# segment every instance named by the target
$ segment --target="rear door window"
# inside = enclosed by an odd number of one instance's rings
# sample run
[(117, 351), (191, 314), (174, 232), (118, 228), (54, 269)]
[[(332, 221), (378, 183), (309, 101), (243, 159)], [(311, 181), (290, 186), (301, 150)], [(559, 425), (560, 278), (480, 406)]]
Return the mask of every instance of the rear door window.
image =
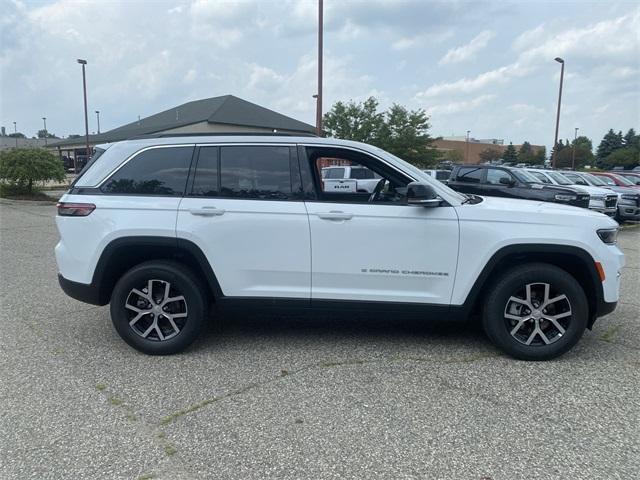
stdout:
[(456, 177), (456, 181), (460, 182), (471, 183), (480, 183), (482, 177), (483, 169), (476, 167), (460, 167)]
[(491, 168), (487, 170), (487, 176), (486, 183), (492, 185), (502, 185), (500, 180), (504, 179), (510, 182), (514, 179), (511, 174), (504, 170)]
[(255, 199), (289, 199), (293, 197), (291, 158), (291, 149), (287, 146), (230, 146), (220, 148), (220, 195), (225, 197)]
[(101, 187), (102, 192), (110, 194), (133, 195), (168, 196), (180, 196), (184, 195), (191, 160), (194, 147), (190, 146), (183, 147), (172, 147), (152, 148), (144, 151), (132, 158), (112, 175)]

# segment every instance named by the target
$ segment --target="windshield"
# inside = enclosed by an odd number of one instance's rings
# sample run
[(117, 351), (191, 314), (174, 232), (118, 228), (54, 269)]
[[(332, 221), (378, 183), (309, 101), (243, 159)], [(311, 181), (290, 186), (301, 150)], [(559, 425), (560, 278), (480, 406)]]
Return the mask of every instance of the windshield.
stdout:
[(620, 175), (613, 175), (615, 179), (622, 183), (622, 184), (627, 186), (631, 186), (636, 185), (628, 179)]
[(437, 189), (443, 189), (450, 195), (458, 199), (461, 203), (466, 201), (471, 198), (452, 189), (443, 183), (436, 180), (428, 174), (413, 165), (398, 157), (384, 150), (377, 147), (374, 147), (377, 152), (383, 157), (388, 157), (398, 162), (409, 172), (416, 178), (429, 184), (436, 186)]
[(544, 183), (539, 179), (532, 174), (523, 169), (519, 168), (515, 168), (510, 171), (521, 181), (527, 183)]
[(598, 186), (607, 186), (608, 184), (598, 177), (588, 173), (584, 173), (583, 176), (587, 181), (593, 185)]
[(574, 183), (562, 174), (557, 172), (547, 172), (547, 176), (548, 174), (554, 181), (560, 185), (571, 185)]

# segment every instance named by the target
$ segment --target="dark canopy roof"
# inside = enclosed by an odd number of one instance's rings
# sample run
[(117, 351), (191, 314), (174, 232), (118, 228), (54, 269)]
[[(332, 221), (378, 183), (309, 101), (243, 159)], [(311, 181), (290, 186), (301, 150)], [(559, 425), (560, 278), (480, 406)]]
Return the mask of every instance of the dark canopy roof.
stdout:
[[(315, 130), (313, 126), (231, 95), (221, 96), (189, 102), (106, 132), (88, 137), (91, 144), (106, 143), (123, 140), (142, 135), (151, 134), (206, 121), (213, 124), (221, 124), (282, 130), (312, 134)], [(84, 144), (84, 137), (79, 138), (65, 139), (58, 142), (50, 142), (49, 146), (62, 146)]]

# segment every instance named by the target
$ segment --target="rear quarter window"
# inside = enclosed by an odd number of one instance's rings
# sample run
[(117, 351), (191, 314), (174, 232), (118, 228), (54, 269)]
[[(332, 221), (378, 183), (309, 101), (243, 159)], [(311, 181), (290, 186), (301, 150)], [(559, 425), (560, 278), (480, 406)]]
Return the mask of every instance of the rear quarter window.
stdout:
[(187, 147), (173, 147), (153, 148), (143, 151), (132, 158), (113, 174), (101, 187), (102, 192), (109, 194), (133, 195), (170, 196), (180, 196), (184, 195), (193, 149), (192, 145)]

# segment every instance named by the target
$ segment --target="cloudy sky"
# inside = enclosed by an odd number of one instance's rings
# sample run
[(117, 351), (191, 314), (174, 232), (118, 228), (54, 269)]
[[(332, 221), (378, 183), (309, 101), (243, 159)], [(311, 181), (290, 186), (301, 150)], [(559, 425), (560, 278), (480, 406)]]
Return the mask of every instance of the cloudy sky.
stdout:
[[(551, 145), (553, 138), (560, 65), (553, 60), (557, 55), (567, 60), (560, 137), (572, 137), (574, 126), (598, 142), (607, 129), (625, 130), (640, 127), (640, 3), (634, 2), (433, 2), (421, 0), (325, 0), (325, 106), (339, 100), (361, 100), (374, 94), (384, 108), (393, 102), (426, 110), (431, 117), (433, 135), (463, 135), (470, 129), (473, 137)], [(0, 77), (1, 87), (0, 124), (12, 131), (15, 120), (19, 130), (33, 136), (47, 116), (49, 131), (63, 136), (83, 131), (81, 75), (76, 58), (87, 58), (89, 111), (100, 110), (103, 131), (191, 100), (227, 94), (233, 94), (313, 124), (315, 113), (317, 5), (315, 0), (195, 1), (154, 1), (0, 0)], [(95, 115), (90, 116), (90, 131), (96, 131)]]

